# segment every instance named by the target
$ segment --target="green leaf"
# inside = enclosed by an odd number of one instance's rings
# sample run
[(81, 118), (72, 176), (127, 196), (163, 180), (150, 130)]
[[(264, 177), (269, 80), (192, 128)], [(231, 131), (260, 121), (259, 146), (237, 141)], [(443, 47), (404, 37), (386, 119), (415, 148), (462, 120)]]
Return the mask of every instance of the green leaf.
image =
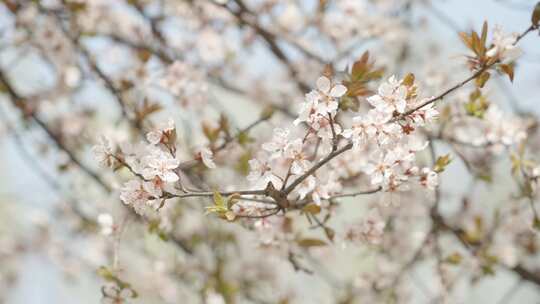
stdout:
[(448, 263), (453, 265), (457, 265), (461, 263), (462, 259), (462, 255), (456, 252), (446, 257), (444, 261)]
[(238, 172), (244, 176), (248, 175), (250, 170), (249, 161), (252, 157), (252, 151), (248, 150), (240, 156), (235, 167), (235, 168)]
[(487, 82), (490, 78), (490, 73), (486, 71), (479, 76), (475, 79), (475, 84), (476, 82), (477, 87), (482, 88), (484, 87)]
[(482, 118), (489, 107), (489, 103), (485, 96), (483, 96), (480, 90), (478, 89), (477, 89), (471, 93), (469, 97), (469, 102), (465, 103), (464, 106), (466, 111), (468, 115), (473, 116), (478, 118)]
[(444, 171), (445, 169), (451, 162), (450, 154), (446, 154), (446, 155), (438, 157), (435, 163), (434, 170), (435, 172), (440, 173)]
[(215, 191), (214, 190), (213, 198), (215, 205), (219, 207), (225, 207), (225, 202), (222, 196), (219, 192)]
[(251, 138), (247, 132), (240, 132), (237, 136), (238, 143), (243, 146), (248, 145), (246, 144), (250, 143), (254, 141), (253, 138)]
[(270, 106), (268, 106), (264, 108), (260, 115), (260, 118), (266, 120), (270, 119), (273, 115), (275, 112), (275, 111), (274, 107)]
[(412, 73), (408, 73), (404, 78), (402, 82), (402, 84), (408, 87), (411, 87), (414, 83), (415, 79), (415, 75)]
[(207, 214), (212, 213), (216, 213), (221, 216), (225, 214), (228, 210), (225, 201), (222, 196), (219, 192), (215, 191), (213, 194), (213, 197), (214, 205), (205, 207), (206, 211)]
[(234, 194), (226, 201), (223, 197), (219, 192), (215, 191), (213, 194), (214, 205), (205, 207), (206, 211), (206, 214), (212, 213), (216, 213), (220, 218), (225, 219), (229, 221), (234, 221), (236, 218), (236, 214), (229, 209), (235, 204), (238, 197), (239, 196)]
[(533, 220), (533, 228), (538, 231), (540, 231), (540, 220), (539, 218), (535, 216)]
[(484, 172), (476, 175), (476, 178), (489, 184), (491, 184), (493, 180), (493, 179), (492, 175), (488, 172)]
[(518, 155), (514, 153), (510, 154), (511, 162), (512, 173), (514, 176), (518, 176), (517, 175), (521, 169), (522, 164), (521, 157)]
[(305, 238), (297, 241), (297, 243), (299, 246), (308, 248), (311, 247), (318, 247), (325, 246), (328, 244), (322, 240), (313, 238)]
[(148, 231), (149, 233), (157, 235), (161, 240), (166, 242), (170, 239), (169, 238), (165, 231), (163, 231), (160, 227), (160, 220), (153, 220), (149, 222), (148, 227)]
[(307, 213), (316, 214), (320, 213), (321, 211), (321, 207), (318, 205), (314, 203), (310, 203), (303, 207), (302, 210)]
[(116, 277), (111, 270), (104, 266), (100, 266), (97, 271), (97, 274), (105, 280), (110, 282), (111, 281), (115, 281), (116, 279)]

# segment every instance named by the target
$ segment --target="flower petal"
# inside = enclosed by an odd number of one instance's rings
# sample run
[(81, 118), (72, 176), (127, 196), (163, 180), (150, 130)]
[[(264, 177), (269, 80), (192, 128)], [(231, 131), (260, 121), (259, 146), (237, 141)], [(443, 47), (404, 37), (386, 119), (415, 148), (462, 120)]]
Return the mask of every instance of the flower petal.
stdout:
[(324, 93), (328, 93), (330, 90), (330, 85), (331, 85), (330, 81), (327, 77), (323, 76), (322, 76), (320, 77), (319, 77), (316, 83), (317, 87), (320, 91)]
[(340, 84), (339, 84), (335, 86), (331, 89), (331, 90), (329, 95), (333, 97), (340, 97), (344, 95), (347, 91), (347, 88), (344, 86)]

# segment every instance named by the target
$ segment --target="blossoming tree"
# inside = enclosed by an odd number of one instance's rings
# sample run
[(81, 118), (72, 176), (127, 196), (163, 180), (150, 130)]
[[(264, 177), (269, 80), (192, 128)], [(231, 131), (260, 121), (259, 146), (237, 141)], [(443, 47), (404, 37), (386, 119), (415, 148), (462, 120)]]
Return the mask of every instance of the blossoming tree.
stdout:
[[(436, 8), (426, 1), (293, 1), (202, 0), (198, 1), (142, 0), (53, 0), (45, 1), (1, 0), (0, 82), (2, 125), (26, 160), (60, 198), (52, 218), (35, 225), (40, 232), (27, 237), (12, 233), (0, 237), (2, 264), (0, 271), (0, 299), (10, 288), (23, 252), (44, 252), (68, 273), (97, 273), (103, 288), (94, 291), (104, 303), (396, 303), (453, 303), (461, 301), (463, 286), (470, 288), (486, 277), (507, 274), (540, 289), (538, 178), (540, 174), (538, 118), (521, 110), (507, 111), (494, 100), (519, 72), (523, 39), (539, 39), (540, 3), (531, 11), (532, 16), (520, 33), (510, 33), (485, 21), (482, 27), (465, 32), (452, 27), (464, 45), (453, 60), (459, 68), (437, 64), (437, 51), (415, 46), (415, 36), (429, 26), (411, 13), (420, 8)], [(460, 165), (466, 169), (457, 180), (449, 171)], [(426, 275), (412, 280), (420, 267)], [(55, 171), (42, 169), (54, 163)], [(477, 194), (488, 186), (488, 195)]]

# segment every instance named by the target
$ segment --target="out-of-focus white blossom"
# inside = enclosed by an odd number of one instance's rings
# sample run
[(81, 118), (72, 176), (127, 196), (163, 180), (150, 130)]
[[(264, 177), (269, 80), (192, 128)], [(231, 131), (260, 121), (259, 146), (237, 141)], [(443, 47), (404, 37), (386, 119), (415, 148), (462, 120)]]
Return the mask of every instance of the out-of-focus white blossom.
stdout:
[(288, 135), (289, 137), (290, 131), (287, 129), (275, 128), (273, 132), (273, 136), (272, 141), (264, 143), (262, 146), (263, 149), (271, 153), (271, 158), (273, 159), (278, 158), (282, 156), (289, 142)]
[(254, 158), (249, 161), (250, 172), (248, 176), (247, 175), (247, 180), (251, 182), (251, 184), (258, 188), (264, 188), (269, 182), (273, 184), (275, 188), (279, 188), (282, 184), (282, 180), (272, 172), (272, 169), (267, 161), (258, 159), (259, 158)]
[(160, 143), (167, 143), (168, 135), (175, 131), (175, 123), (173, 119), (169, 118), (166, 122), (166, 123), (156, 129), (151, 131), (146, 134), (146, 137), (149, 143), (156, 145)]
[(172, 95), (176, 96), (179, 100), (180, 105), (187, 107), (192, 107), (201, 108), (205, 106), (208, 98), (208, 84), (205, 73), (198, 68), (188, 63), (176, 61), (166, 69), (165, 75), (159, 79), (159, 85), (168, 90)]
[(107, 167), (111, 166), (114, 159), (114, 149), (112, 144), (108, 138), (103, 135), (99, 137), (98, 142), (93, 148), (92, 146), (92, 152), (95, 158), (99, 163), (101, 165)]
[(486, 53), (487, 56), (497, 58), (503, 61), (513, 61), (518, 58), (521, 54), (520, 48), (515, 45), (516, 40), (518, 36), (518, 33), (509, 34), (505, 34), (500, 26), (495, 26), (493, 30), (492, 46)]
[(208, 148), (206, 147), (202, 147), (199, 152), (201, 157), (201, 159), (205, 166), (211, 169), (215, 169), (216, 168), (216, 164), (215, 164), (213, 159), (213, 155), (212, 151)]
[(104, 235), (108, 235), (112, 234), (114, 226), (114, 221), (112, 216), (108, 213), (102, 213), (98, 215), (97, 220), (98, 223), (101, 229), (101, 233)]
[(368, 213), (364, 219), (359, 223), (354, 224), (348, 227), (345, 233), (345, 240), (350, 241), (356, 242), (360, 241), (372, 245), (377, 245), (381, 244), (384, 233), (384, 229), (386, 224), (380, 214), (376, 209), (371, 209)]

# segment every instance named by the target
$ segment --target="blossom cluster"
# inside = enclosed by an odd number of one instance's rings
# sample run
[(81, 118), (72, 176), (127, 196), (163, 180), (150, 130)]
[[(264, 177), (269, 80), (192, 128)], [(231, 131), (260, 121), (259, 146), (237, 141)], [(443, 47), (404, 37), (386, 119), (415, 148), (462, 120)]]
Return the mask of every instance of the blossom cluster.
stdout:
[(165, 73), (159, 80), (159, 85), (165, 89), (174, 96), (179, 99), (179, 103), (184, 107), (190, 107), (203, 108), (207, 101), (208, 91), (208, 86), (206, 76), (203, 71), (187, 63), (179, 61), (176, 61), (167, 68)]
[[(340, 142), (352, 142), (354, 160), (343, 166), (329, 164), (329, 170), (322, 169), (315, 174), (310, 174), (296, 189), (299, 199), (303, 199), (309, 195), (318, 204), (332, 195), (340, 192), (343, 187), (340, 178), (346, 176), (354, 162), (359, 163), (360, 171), (369, 176), (372, 185), (380, 187), (385, 191), (405, 190), (407, 181), (414, 179), (421, 185), (433, 190), (437, 185), (437, 174), (429, 167), (419, 167), (415, 162), (415, 154), (427, 148), (427, 141), (422, 141), (416, 130), (436, 120), (438, 113), (431, 104), (423, 105), (427, 99), (417, 99), (417, 88), (411, 76), (401, 80), (391, 77), (379, 87), (378, 93), (367, 99), (372, 108), (365, 113), (354, 116), (351, 127), (345, 128), (338, 120), (339, 100), (347, 91), (346, 87), (323, 76), (317, 80), (317, 89), (309, 92), (301, 106), (298, 117), (294, 122), (296, 130), (276, 128), (272, 140), (262, 145), (262, 151), (249, 162), (251, 169), (248, 179), (255, 186), (262, 187), (271, 182), (275, 188), (286, 187), (285, 183), (301, 176), (331, 151), (335, 151)], [(300, 133), (307, 126), (306, 136), (293, 136)]]
[[(162, 208), (165, 197), (182, 189), (180, 181), (181, 172), (179, 168), (181, 161), (177, 154), (176, 141), (176, 129), (174, 120), (170, 119), (161, 126), (151, 131), (146, 134), (146, 141), (135, 145), (124, 144), (119, 152), (113, 149), (113, 144), (106, 138), (102, 137), (100, 143), (93, 148), (94, 156), (103, 165), (111, 167), (117, 166), (122, 167), (127, 167), (135, 177), (124, 184), (120, 191), (120, 198), (124, 204), (132, 206), (137, 213), (143, 214), (147, 211)], [(213, 152), (209, 149), (204, 147), (194, 156), (209, 168), (217, 167), (213, 161)]]
[(484, 147), (486, 152), (490, 152), (495, 154), (499, 154), (508, 148), (515, 146), (527, 138), (527, 130), (530, 125), (528, 120), (508, 113), (504, 113), (498, 105), (491, 103), (487, 103), (487, 109), (483, 112), (481, 117), (470, 116), (464, 109), (467, 101), (463, 101), (455, 104), (452, 108), (454, 115), (445, 128), (443, 136), (459, 144), (474, 147)]

